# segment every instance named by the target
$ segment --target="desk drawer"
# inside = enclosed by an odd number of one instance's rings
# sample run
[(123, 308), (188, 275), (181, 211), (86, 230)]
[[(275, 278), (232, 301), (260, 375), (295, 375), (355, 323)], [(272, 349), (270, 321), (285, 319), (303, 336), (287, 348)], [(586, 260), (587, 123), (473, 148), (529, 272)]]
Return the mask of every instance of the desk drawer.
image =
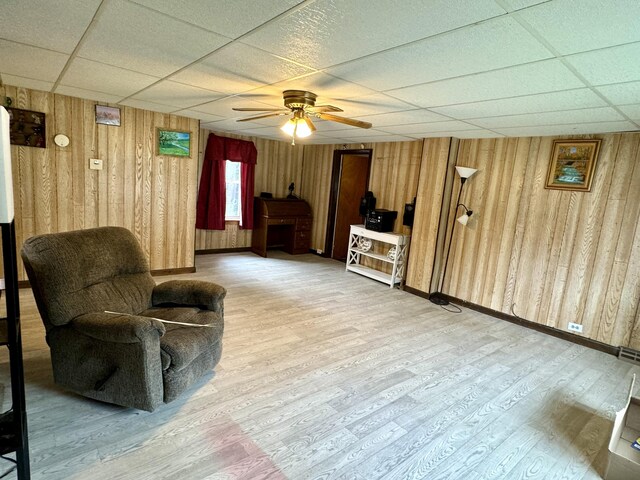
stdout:
[(310, 246), (311, 235), (309, 231), (298, 231), (295, 235), (294, 245), (293, 249), (297, 251), (304, 250), (305, 252), (309, 250)]
[(299, 231), (307, 231), (311, 230), (312, 224), (312, 219), (310, 218), (299, 218), (297, 221), (296, 226), (296, 230)]

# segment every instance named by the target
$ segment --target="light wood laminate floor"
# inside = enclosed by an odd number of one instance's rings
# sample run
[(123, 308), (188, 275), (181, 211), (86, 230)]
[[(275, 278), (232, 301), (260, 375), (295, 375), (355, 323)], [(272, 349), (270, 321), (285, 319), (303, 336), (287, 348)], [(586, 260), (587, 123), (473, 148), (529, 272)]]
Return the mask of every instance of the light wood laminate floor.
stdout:
[[(449, 313), (419, 297), (344, 271), (344, 264), (311, 255), (292, 256), (274, 251), (267, 260), (250, 253), (197, 256), (198, 274), (155, 278), (159, 282), (174, 278), (201, 278), (218, 282), (226, 287), (224, 350), (220, 365), (174, 402), (149, 413), (103, 404), (64, 391), (53, 384), (48, 349), (30, 290), (21, 291), (32, 479), (151, 480), (252, 479), (597, 479), (606, 466), (606, 446), (614, 412), (623, 405), (632, 373), (640, 373), (640, 368), (608, 355), (468, 310), (458, 314)], [(8, 363), (4, 349), (0, 361), (5, 408), (8, 404)]]

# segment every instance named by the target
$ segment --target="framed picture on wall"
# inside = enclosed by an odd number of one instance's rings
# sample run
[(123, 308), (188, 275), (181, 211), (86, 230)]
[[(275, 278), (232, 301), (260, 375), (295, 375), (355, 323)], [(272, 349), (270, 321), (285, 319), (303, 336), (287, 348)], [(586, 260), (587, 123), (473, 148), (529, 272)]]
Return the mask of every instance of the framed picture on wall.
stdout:
[(157, 128), (157, 155), (183, 157), (191, 157), (191, 132), (166, 129), (162, 128)]
[(600, 146), (601, 140), (554, 140), (545, 188), (552, 189), (589, 192), (590, 191)]
[(33, 147), (46, 148), (46, 125), (44, 113), (10, 107), (6, 107), (10, 121), (10, 144), (15, 145)]
[(100, 105), (96, 105), (96, 123), (101, 124), (113, 126), (121, 126), (120, 112), (120, 108)]

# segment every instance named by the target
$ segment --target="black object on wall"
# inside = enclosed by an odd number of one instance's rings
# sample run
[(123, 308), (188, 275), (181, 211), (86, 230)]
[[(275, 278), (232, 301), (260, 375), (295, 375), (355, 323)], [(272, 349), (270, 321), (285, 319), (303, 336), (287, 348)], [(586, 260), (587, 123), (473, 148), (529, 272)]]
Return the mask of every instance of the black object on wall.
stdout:
[(416, 199), (415, 196), (413, 202), (409, 204), (405, 204), (403, 218), (403, 225), (406, 226), (411, 227), (413, 226), (415, 209)]
[(368, 212), (375, 209), (376, 203), (376, 199), (372, 191), (367, 191), (363, 197), (361, 197), (360, 207), (359, 208), (359, 212), (360, 216), (366, 216)]

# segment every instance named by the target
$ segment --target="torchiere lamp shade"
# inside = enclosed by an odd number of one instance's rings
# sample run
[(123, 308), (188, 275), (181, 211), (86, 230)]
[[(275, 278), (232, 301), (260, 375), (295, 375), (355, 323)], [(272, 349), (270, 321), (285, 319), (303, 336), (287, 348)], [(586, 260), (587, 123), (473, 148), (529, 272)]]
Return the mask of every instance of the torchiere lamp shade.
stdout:
[(469, 167), (455, 166), (455, 168), (457, 172), (461, 178), (466, 179), (470, 177), (476, 172), (477, 172), (477, 169), (471, 168)]
[(11, 223), (14, 218), (14, 207), (13, 190), (12, 173), (9, 130), (10, 130), (10, 125), (9, 115), (6, 109), (0, 106), (0, 223)]

